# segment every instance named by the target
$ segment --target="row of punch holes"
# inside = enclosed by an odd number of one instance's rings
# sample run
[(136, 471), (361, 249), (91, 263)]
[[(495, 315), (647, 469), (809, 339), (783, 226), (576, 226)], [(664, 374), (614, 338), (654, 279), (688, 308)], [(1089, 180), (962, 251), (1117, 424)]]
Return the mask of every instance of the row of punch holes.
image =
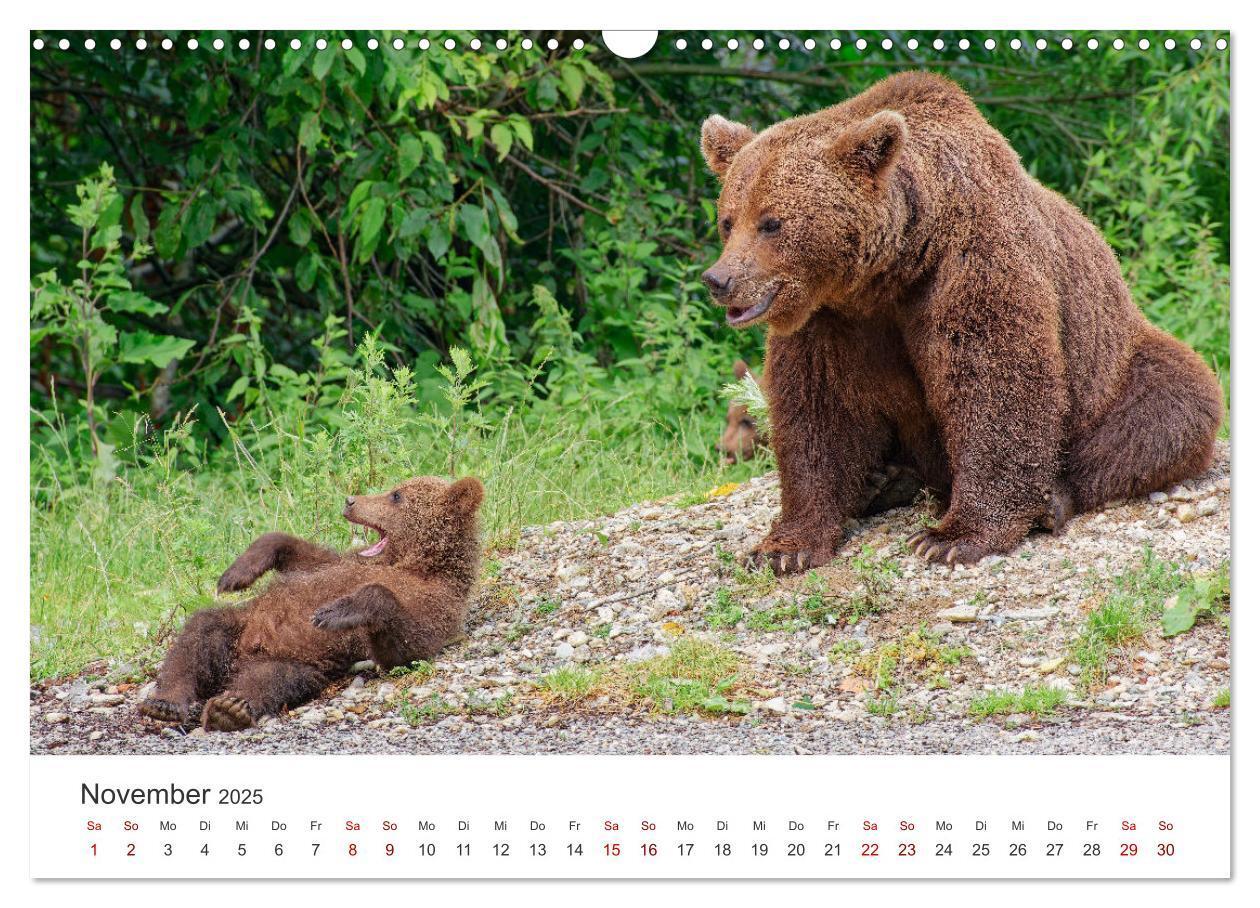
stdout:
[[(780, 51), (795, 49), (810, 52), (824, 44), (834, 50), (839, 50), (844, 44), (838, 37), (820, 41), (811, 37), (795, 42), (785, 37), (773, 42)], [(414, 46), (424, 51), (438, 45), (451, 52), (460, 45), (453, 37), (435, 40), (424, 37), (416, 40)], [(404, 50), (411, 43), (399, 36), (384, 41), (370, 36), (364, 43), (370, 51), (386, 45), (396, 50)], [(1071, 37), (1057, 39), (1038, 38), (1030, 43), (1038, 50), (1045, 50), (1053, 43), (1065, 50), (1072, 50), (1076, 45)], [(737, 38), (730, 38), (722, 43), (706, 36), (697, 43), (706, 52), (721, 44), (733, 52), (745, 44)], [(1090, 51), (1109, 46), (1117, 51), (1127, 47), (1124, 38), (1116, 37), (1108, 43), (1092, 36), (1083, 43)], [(927, 45), (938, 51), (946, 50), (947, 42), (939, 37), (925, 44), (913, 37), (904, 41), (905, 48), (913, 52)], [(141, 36), (134, 41), (135, 48), (142, 51), (154, 46), (169, 51), (175, 48), (175, 41), (167, 36), (152, 44)], [(53, 47), (65, 51), (71, 48), (71, 41), (64, 37), (50, 43), (38, 37), (32, 40), (32, 47), (37, 51)], [(875, 43), (861, 37), (850, 43), (859, 51), (864, 51), (874, 43), (886, 51), (894, 47), (894, 39), (886, 37)], [(977, 46), (993, 52), (998, 46), (997, 39), (990, 37), (977, 42)], [(551, 37), (538, 45), (552, 51), (558, 50), (563, 42)], [(475, 52), (487, 46), (480, 38), (472, 37), (465, 46)], [(747, 43), (755, 50), (764, 50), (770, 43), (758, 36)], [(216, 51), (223, 50), (228, 41), (217, 36), (206, 45)], [(509, 40), (501, 37), (488, 43), (499, 51), (508, 50)], [(671, 42), (676, 51), (686, 51), (689, 46), (687, 38), (679, 37)], [(532, 50), (535, 46), (533, 39), (526, 37), (516, 42), (522, 50)], [(202, 44), (196, 37), (188, 37), (184, 43), (188, 50), (197, 50)], [(1026, 44), (1019, 38), (1011, 38), (1007, 43), (1011, 50), (1022, 50)], [(974, 45), (970, 38), (957, 39), (957, 49), (967, 51)], [(1187, 44), (1196, 52), (1204, 47), (1205, 41), (1195, 36)], [(1144, 36), (1136, 41), (1136, 48), (1145, 51), (1154, 43)], [(279, 45), (275, 38), (267, 37), (260, 42), (265, 49), (272, 50)], [(239, 49), (246, 50), (253, 46), (250, 38), (242, 37), (235, 41)], [(575, 38), (567, 42), (575, 51), (586, 47), (585, 39)], [(1223, 37), (1208, 42), (1223, 52), (1228, 46), (1228, 41)], [(317, 50), (325, 50), (331, 42), (321, 36), (313, 41)], [(122, 50), (123, 40), (113, 37), (107, 45), (115, 51)], [(97, 47), (96, 39), (89, 37), (83, 40), (83, 47), (90, 51)], [(1176, 50), (1177, 40), (1167, 37), (1162, 43), (1166, 50)], [(356, 45), (349, 37), (340, 40), (341, 47), (347, 51)], [(286, 42), (294, 50), (301, 49), (303, 41), (297, 37)]]

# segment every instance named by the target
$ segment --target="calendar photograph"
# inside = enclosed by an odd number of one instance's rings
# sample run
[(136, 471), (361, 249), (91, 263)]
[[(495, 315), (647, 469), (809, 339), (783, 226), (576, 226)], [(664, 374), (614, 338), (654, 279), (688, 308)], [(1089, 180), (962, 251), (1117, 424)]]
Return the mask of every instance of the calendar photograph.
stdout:
[(284, 755), (763, 755), (1206, 756), (1231, 752), (1230, 47), (1229, 31), (662, 31), (644, 47), (599, 31), (171, 31), (30, 32), (29, 160), (30, 746), (31, 755), (238, 756)]

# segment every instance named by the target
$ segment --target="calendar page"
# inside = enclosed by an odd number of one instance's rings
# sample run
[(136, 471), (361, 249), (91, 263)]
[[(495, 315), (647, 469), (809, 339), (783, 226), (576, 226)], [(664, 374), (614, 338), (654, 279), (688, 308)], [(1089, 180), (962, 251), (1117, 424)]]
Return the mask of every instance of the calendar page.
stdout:
[(395, 29), (224, 29), (29, 30), (29, 673), (30, 868), (33, 879), (1228, 879), (1231, 875), (1231, 34), (1227, 29), (856, 29), (839, 8), (830, 28), (661, 30)]

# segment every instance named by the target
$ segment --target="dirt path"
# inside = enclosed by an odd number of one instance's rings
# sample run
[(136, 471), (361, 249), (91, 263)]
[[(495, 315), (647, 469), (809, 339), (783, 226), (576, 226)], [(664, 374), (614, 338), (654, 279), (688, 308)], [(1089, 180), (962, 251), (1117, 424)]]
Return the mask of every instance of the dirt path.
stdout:
[[(836, 562), (812, 576), (776, 582), (744, 574), (722, 552), (742, 553), (757, 540), (777, 511), (777, 482), (772, 474), (693, 502), (646, 503), (606, 518), (526, 529), (515, 550), (494, 555), (470, 619), (468, 639), (446, 651), (436, 664), (401, 677), (382, 677), (367, 668), (314, 703), (239, 735), (186, 734), (139, 719), (134, 708), (144, 686), (112, 684), (107, 674), (33, 687), (30, 712), (33, 753), (313, 752), (894, 753), (1226, 753), (1230, 743), (1228, 613), (1201, 617), (1189, 632), (1166, 639), (1159, 634), (1159, 602), (1146, 612), (1140, 635), (1116, 649), (1093, 676), (1075, 641), (1087, 617), (1134, 583), (1190, 584), (1229, 559), (1229, 448), (1220, 444), (1213, 469), (1193, 483), (1077, 518), (1060, 537), (1036, 535), (1010, 555), (958, 570), (929, 566), (905, 551), (902, 541), (923, 521), (924, 509), (903, 509), (860, 523)], [(718, 667), (700, 666), (669, 656), (686, 650)]]

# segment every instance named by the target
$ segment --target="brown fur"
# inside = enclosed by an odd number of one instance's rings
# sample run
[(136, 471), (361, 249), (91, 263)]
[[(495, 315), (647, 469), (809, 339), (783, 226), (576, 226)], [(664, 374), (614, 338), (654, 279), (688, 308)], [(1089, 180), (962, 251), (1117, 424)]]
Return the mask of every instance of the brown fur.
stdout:
[[(727, 408), (725, 427), (716, 445), (717, 449), (722, 452), (724, 461), (731, 464), (752, 458), (758, 449), (767, 446), (767, 438), (758, 428), (746, 405), (731, 400)], [(737, 381), (741, 381), (750, 374), (759, 385), (761, 381), (743, 360), (737, 360), (732, 370)]]
[(905, 73), (888, 78), (842, 104), (772, 126), (759, 134), (714, 115), (703, 125), (701, 149), (723, 183), (718, 215), (725, 251), (703, 278), (738, 328), (764, 321), (769, 327), (765, 376), (782, 487), (782, 513), (752, 557), (782, 570), (799, 570), (833, 558), (846, 519), (861, 510), (867, 475), (890, 461), (911, 466), (949, 504), (940, 524), (911, 538), (916, 551), (932, 560), (965, 564), (1014, 547), (1036, 523), (1058, 528), (1072, 515), (1112, 499), (1146, 493), (1205, 470), (1223, 411), (1220, 385), (1195, 352), (1150, 324), (1131, 300), (1114, 255), (1094, 226), (1065, 199), (1037, 183), (957, 84), (932, 73)]
[(243, 605), (203, 610), (192, 616), (164, 660), (153, 695), (141, 705), (141, 712), (155, 719), (193, 724), (200, 718), (206, 729), (232, 730), (253, 724), (257, 718), (306, 701), (359, 660), (371, 659), (385, 669), (432, 657), (460, 634), (479, 563), (477, 512), (484, 494), (480, 481), (470, 477), (451, 483), (430, 476), (411, 480), (389, 493), (346, 499), (345, 518), (375, 530), (387, 541), (383, 551), (367, 556), (370, 546), (340, 553), (282, 533), (269, 533), (256, 540), (222, 575), (217, 586), (221, 593), (248, 588), (267, 571), (275, 570), (275, 579), (256, 597)]

